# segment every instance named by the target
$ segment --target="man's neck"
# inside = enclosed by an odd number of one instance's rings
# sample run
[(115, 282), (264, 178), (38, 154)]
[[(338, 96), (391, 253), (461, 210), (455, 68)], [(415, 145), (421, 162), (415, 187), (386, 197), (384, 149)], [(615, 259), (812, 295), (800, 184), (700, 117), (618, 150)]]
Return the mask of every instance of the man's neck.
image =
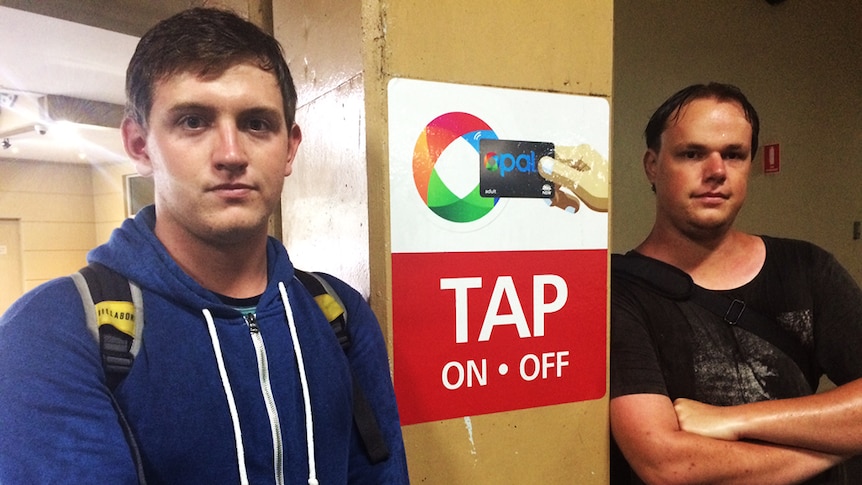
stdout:
[(760, 238), (731, 228), (708, 238), (691, 238), (678, 231), (664, 231), (655, 226), (647, 239), (636, 248), (638, 252), (672, 265), (688, 273), (696, 283), (706, 288), (719, 290), (736, 288), (750, 281), (758, 274), (765, 260), (765, 246)]
[(187, 234), (180, 237), (161, 236), (157, 229), (156, 234), (162, 242), (173, 259), (184, 271), (202, 286), (216, 293), (235, 298), (247, 298), (261, 295), (267, 286), (267, 266), (266, 233), (238, 242), (216, 245)]

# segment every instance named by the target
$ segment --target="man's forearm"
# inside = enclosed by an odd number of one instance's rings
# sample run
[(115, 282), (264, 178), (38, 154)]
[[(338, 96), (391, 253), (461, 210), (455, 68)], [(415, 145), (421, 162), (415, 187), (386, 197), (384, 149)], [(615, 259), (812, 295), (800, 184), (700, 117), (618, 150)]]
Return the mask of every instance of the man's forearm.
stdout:
[(705, 483), (729, 485), (758, 483), (787, 484), (799, 483), (823, 472), (843, 461), (842, 457), (776, 445), (745, 442), (730, 442), (699, 437), (695, 442), (683, 438), (663, 450), (664, 456), (660, 460), (635, 468), (645, 482), (664, 485)]
[(680, 425), (683, 430), (710, 437), (728, 440), (756, 440), (819, 451), (825, 453), (840, 455), (854, 455), (862, 453), (862, 380), (857, 380), (826, 392), (799, 398), (767, 401), (727, 407), (715, 407), (692, 401), (680, 399), (674, 403)]
[(611, 425), (614, 436), (621, 450), (635, 471), (645, 482), (665, 484), (700, 483), (730, 484), (743, 483), (797, 483), (828, 469), (841, 461), (840, 457), (808, 450), (770, 444), (712, 439), (680, 430), (669, 399), (665, 396), (644, 394), (618, 397), (611, 401)]

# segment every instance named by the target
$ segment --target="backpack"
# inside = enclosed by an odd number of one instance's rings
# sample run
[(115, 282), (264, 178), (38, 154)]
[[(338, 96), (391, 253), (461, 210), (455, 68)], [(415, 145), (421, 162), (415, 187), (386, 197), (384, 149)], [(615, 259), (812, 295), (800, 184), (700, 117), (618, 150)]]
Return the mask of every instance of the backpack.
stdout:
[[(112, 393), (129, 372), (140, 347), (144, 321), (144, 311), (142, 293), (138, 285), (100, 263), (90, 263), (72, 276), (83, 301), (88, 325), (99, 344), (102, 362), (113, 405), (116, 409), (138, 469), (139, 482), (144, 484), (142, 466), (138, 449), (129, 427)], [(345, 307), (335, 291), (323, 277), (316, 273), (305, 272), (297, 269), (294, 274), (313, 297), (331, 326), (343, 350), (347, 352), (351, 344), (347, 326), (347, 315)], [(371, 407), (351, 369), (353, 388), (353, 415), (367, 454), (373, 465), (389, 458), (388, 449)]]

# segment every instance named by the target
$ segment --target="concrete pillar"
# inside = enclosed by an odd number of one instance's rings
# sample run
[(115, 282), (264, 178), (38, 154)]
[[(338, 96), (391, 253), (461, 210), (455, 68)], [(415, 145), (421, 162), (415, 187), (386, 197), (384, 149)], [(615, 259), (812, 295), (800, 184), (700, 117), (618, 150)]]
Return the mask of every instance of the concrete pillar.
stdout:
[[(613, 1), (606, 0), (548, 0), (540, 2), (377, 0), (274, 0), (275, 35), (283, 42), (300, 95), (298, 120), (305, 136), (293, 175), (288, 180), (283, 201), (284, 239), (297, 266), (333, 272), (365, 291), (380, 320), (392, 354), (392, 320), (389, 207), (387, 82), (396, 77), (462, 84), (611, 97)], [(607, 483), (607, 397), (595, 400), (472, 417), (471, 446), (463, 418), (406, 426), (404, 432), (412, 483), (430, 484), (477, 483)]]

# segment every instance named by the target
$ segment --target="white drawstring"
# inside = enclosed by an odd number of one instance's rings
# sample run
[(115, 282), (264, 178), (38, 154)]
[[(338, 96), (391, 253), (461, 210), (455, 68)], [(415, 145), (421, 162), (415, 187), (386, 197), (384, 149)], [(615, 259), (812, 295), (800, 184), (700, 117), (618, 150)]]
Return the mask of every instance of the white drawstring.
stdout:
[(240, 478), (240, 483), (244, 485), (249, 484), (244, 457), (244, 451), (239, 420), (233, 393), (227, 374), (222, 355), (220, 345), (211, 313), (207, 308), (202, 310), (205, 317), (212, 345), (216, 358), (220, 376), (227, 400), (234, 430)]
[(311, 402), (310, 396), (301, 348), (298, 337), (296, 326), (284, 283), (279, 281), (279, 288), (289, 327), (291, 334), (298, 367), (299, 374), (303, 395), (306, 424), (306, 437), (308, 452), (308, 460), (309, 474), (308, 485), (319, 485), (316, 475), (313, 429), (313, 424)]

